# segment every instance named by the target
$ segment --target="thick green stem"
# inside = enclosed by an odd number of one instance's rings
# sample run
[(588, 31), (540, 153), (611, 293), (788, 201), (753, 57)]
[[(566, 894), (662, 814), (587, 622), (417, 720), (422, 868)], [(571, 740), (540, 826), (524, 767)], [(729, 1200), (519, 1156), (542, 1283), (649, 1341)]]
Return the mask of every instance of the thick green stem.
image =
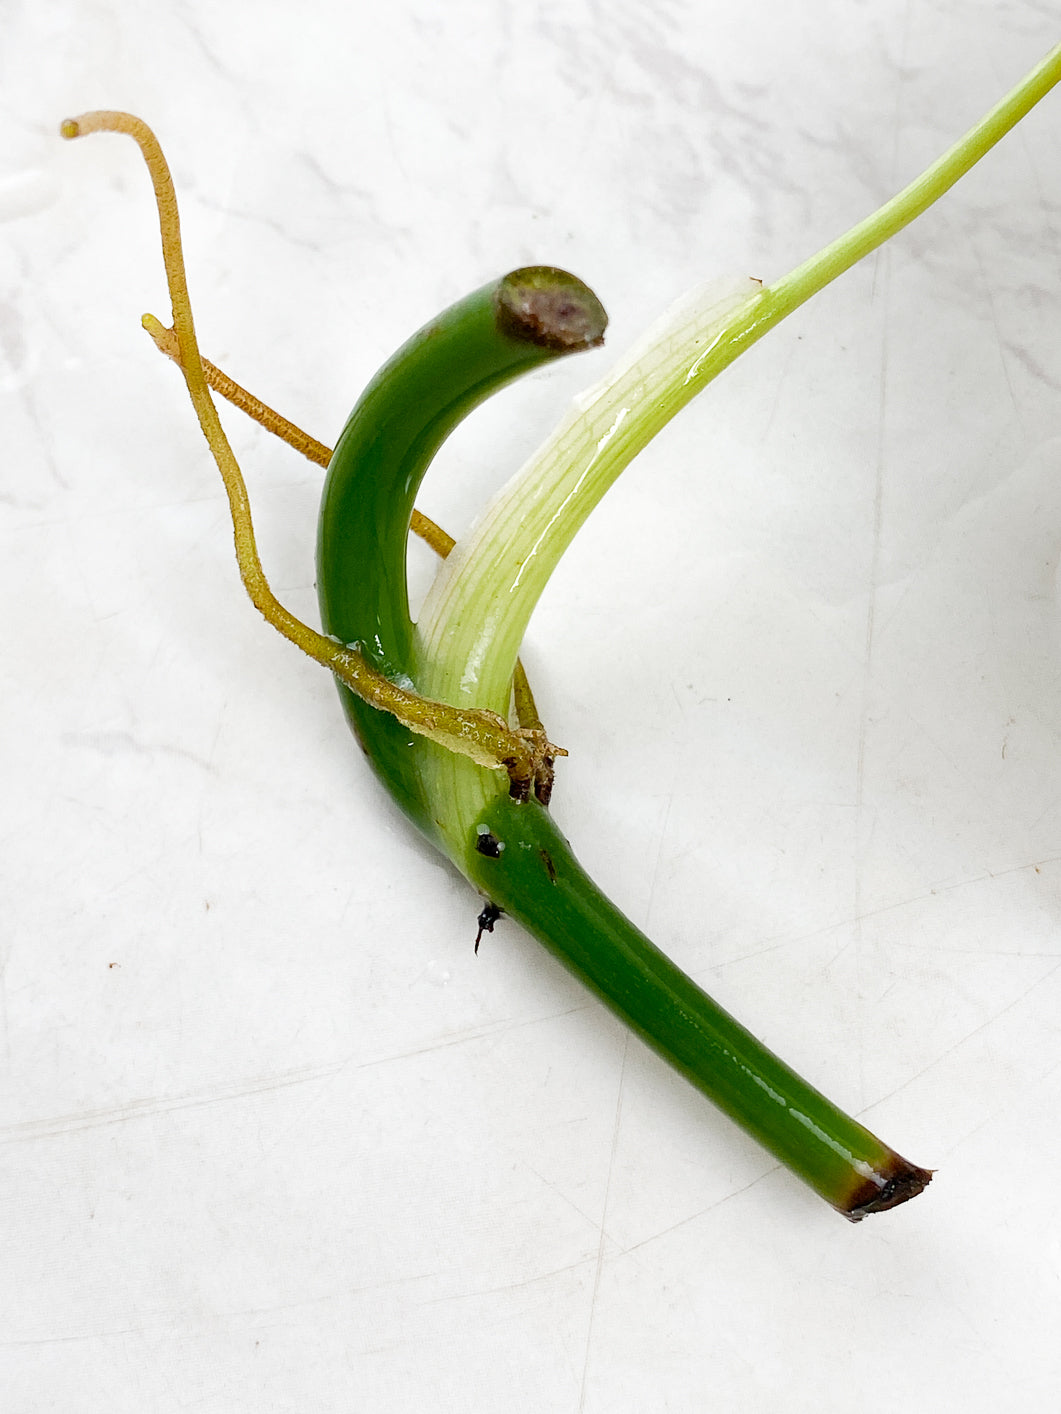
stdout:
[[(604, 310), (582, 281), (550, 267), (535, 267), (514, 272), (456, 303), (411, 338), (378, 373), (355, 406), (334, 450), (323, 492), (318, 539), (318, 592), (324, 630), (345, 644), (355, 645), (385, 677), (415, 691), (416, 676), (406, 574), (407, 545), (414, 498), (434, 453), (459, 421), (484, 399), (524, 373), (562, 355), (601, 343), (606, 323)], [(340, 684), (344, 709), (377, 770), (398, 802), (422, 829), (433, 836), (438, 812), (423, 790), (413, 735), (396, 717), (378, 711)], [(556, 752), (542, 739), (542, 764)], [(498, 714), (507, 718), (508, 692)]]
[(852, 1220), (898, 1205), (921, 1192), (932, 1174), (908, 1162), (801, 1078), (714, 1001), (611, 904), (582, 869), (549, 814), (534, 802), (519, 804), (497, 795), (467, 832), (464, 870), (490, 900), (517, 920), (679, 1072), (832, 1205)]
[[(495, 774), (400, 730), (399, 725), (353, 699), (346, 705), (366, 751), (395, 798), (489, 900), (480, 923), (489, 927), (501, 909), (516, 918), (669, 1062), (839, 1210), (852, 1219), (896, 1205), (920, 1192), (931, 1176), (902, 1158), (795, 1074), (720, 1007), (612, 906), (578, 864), (544, 807), (535, 800), (515, 801)], [(492, 324), (487, 292), (479, 291), (409, 342), (377, 377), (353, 414), (334, 456), (323, 503), (318, 570), (325, 625), (344, 637), (373, 642), (376, 658), (390, 673), (430, 674), (430, 664), (415, 661), (405, 593), (405, 543), (412, 497), (441, 437), (482, 395), (503, 381), (515, 355)], [(532, 703), (523, 703), (524, 714), (536, 719)]]
[[(682, 305), (576, 406), (535, 458), (504, 490), (440, 573), (420, 616), (418, 658), (420, 690), (456, 704), (473, 703), (499, 711), (529, 616), (551, 572), (588, 513), (637, 452), (712, 378), (795, 308), (920, 214), (997, 142), (1061, 77), (1060, 45), (988, 116), (891, 202), (765, 291), (750, 281), (721, 283)], [(449, 852), (494, 904), (514, 914), (672, 1063), (838, 1208), (854, 1217), (893, 1205), (919, 1193), (931, 1175), (903, 1160), (797, 1077), (666, 959), (604, 899), (580, 869), (547, 817), (532, 804), (515, 806), (500, 794), (488, 773), (426, 745), (418, 752), (426, 795), (446, 806), (439, 823)]]

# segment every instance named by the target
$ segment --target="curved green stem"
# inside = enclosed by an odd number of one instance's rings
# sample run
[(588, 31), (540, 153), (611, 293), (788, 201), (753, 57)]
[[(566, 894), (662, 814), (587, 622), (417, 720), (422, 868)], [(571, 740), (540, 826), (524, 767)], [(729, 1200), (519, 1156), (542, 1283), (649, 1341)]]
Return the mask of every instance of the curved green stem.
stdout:
[[(318, 592), (324, 631), (359, 649), (386, 678), (417, 690), (406, 574), (407, 545), (414, 498), (426, 469), (442, 441), (475, 406), (520, 375), (562, 355), (601, 343), (607, 317), (593, 293), (576, 278), (548, 266), (518, 270), (460, 300), (412, 337), (377, 374), (355, 406), (335, 447), (323, 493), (318, 538)], [(396, 717), (380, 713), (340, 685), (344, 709), (379, 774), (403, 808), (427, 834), (435, 834), (437, 810), (425, 795), (412, 735)], [(524, 732), (530, 738), (540, 737), (540, 770), (555, 753), (537, 727)], [(508, 692), (497, 713), (507, 717)]]
[[(251, 393), (210, 361), (202, 357), (201, 364), (207, 385), (261, 426), (315, 464), (327, 468), (332, 458), (332, 450)], [(512, 682), (513, 705), (518, 725), (532, 733), (545, 734), (523, 665), (517, 659)], [(456, 542), (444, 529), (414, 507), (411, 514), (410, 529), (442, 558), (449, 556)], [(160, 351), (180, 366), (180, 354), (175, 330), (166, 327), (152, 314), (144, 314), (141, 324)], [(543, 777), (538, 795), (547, 795), (551, 785), (551, 765), (547, 757), (542, 763), (541, 772)]]
[[(584, 396), (535, 458), (514, 478), (440, 572), (422, 611), (416, 662), (420, 690), (443, 700), (501, 710), (520, 642), (542, 588), (585, 517), (637, 452), (705, 385), (786, 315), (925, 210), (977, 161), (1061, 78), (1060, 45), (981, 122), (893, 200), (765, 291), (749, 280), (718, 284), (679, 306), (603, 382)], [(542, 842), (553, 826), (532, 803), (514, 807), (484, 771), (427, 746), (417, 752), (425, 797), (437, 803), (436, 823), (444, 847), (494, 904), (514, 913), (678, 1068), (849, 1217), (893, 1205), (920, 1192), (931, 1175), (900, 1158), (789, 1071), (692, 983), (607, 903), (580, 870), (560, 836)]]
[[(491, 773), (402, 731), (395, 722), (347, 698), (346, 707), (368, 756), (398, 802), (489, 901), (481, 922), (503, 911), (515, 917), (666, 1059), (835, 1207), (853, 1220), (904, 1201), (921, 1191), (932, 1175), (906, 1161), (788, 1068), (694, 983), (609, 902), (580, 866), (546, 810), (537, 800), (514, 800)], [(478, 291), (411, 340), (381, 371), (355, 409), (334, 455), (321, 511), (318, 582), (325, 625), (341, 635), (369, 643), (386, 672), (430, 676), (431, 664), (416, 659), (405, 591), (405, 545), (411, 501), (433, 453), (454, 422), (523, 363), (491, 323), (489, 291)]]
[(521, 804), (497, 795), (468, 829), (462, 867), (493, 904), (516, 919), (681, 1074), (833, 1206), (851, 1220), (898, 1205), (922, 1192), (932, 1173), (910, 1163), (800, 1077), (709, 996), (612, 905), (578, 863), (550, 815), (534, 802)]
[[(318, 563), (326, 638), (296, 621), (274, 600), (258, 561), (242, 477), (222, 433), (203, 376), (181, 268), (168, 260), (180, 365), (229, 492), (241, 571), (252, 599), (271, 622), (343, 680), (346, 709), (370, 757), (400, 803), (492, 903), (517, 918), (672, 1064), (841, 1212), (854, 1220), (917, 1195), (932, 1175), (906, 1161), (790, 1070), (687, 977), (601, 895), (538, 800), (512, 796), (493, 768), (502, 764), (527, 789), (552, 749), (537, 726), (513, 733), (506, 720), (517, 647), (534, 604), (560, 555), (597, 500), (640, 448), (729, 362), (805, 300), (928, 207), (1061, 78), (1060, 45), (994, 111), (893, 201), (767, 290), (750, 281), (730, 282), (687, 304), (589, 395), (485, 518), (465, 549), (452, 556), (429, 599), (419, 640), (409, 619), (404, 563), (414, 492), (434, 452), (458, 420), (487, 395), (545, 358), (599, 341), (604, 313), (584, 286), (551, 270), (528, 270), (468, 297), (415, 337), (377, 377), (353, 413), (333, 457), (323, 503)], [(177, 231), (176, 202), (162, 155), (145, 125), (125, 114), (97, 113), (63, 125), (64, 137), (95, 130), (127, 131), (139, 141), (155, 181), (164, 240)], [(537, 722), (533, 703), (522, 694), (521, 720)]]
[[(230, 507), (237, 563), (242, 581), (255, 608), (279, 632), (321, 665), (330, 669), (344, 686), (380, 713), (395, 717), (406, 729), (494, 771), (504, 771), (526, 791), (557, 750), (531, 733), (512, 731), (503, 715), (474, 707), (462, 708), (424, 698), (381, 673), (358, 649), (320, 633), (298, 619), (275, 598), (259, 559), (245, 480), (213, 405), (195, 332), (183, 258), (177, 200), (168, 164), (153, 131), (137, 116), (117, 110), (97, 110), (63, 121), (59, 134), (68, 141), (95, 132), (125, 133), (137, 143), (149, 172), (156, 200), (163, 254), (173, 311), (176, 353), (199, 423), (222, 478)], [(552, 310), (531, 298), (533, 290), (512, 290), (513, 308), (501, 310), (502, 319), (535, 321), (547, 314), (556, 321), (552, 333), (562, 342), (579, 336), (565, 318), (564, 302)], [(143, 324), (153, 338), (164, 332), (154, 316), (144, 315)], [(537, 335), (548, 338), (551, 331), (538, 329)]]

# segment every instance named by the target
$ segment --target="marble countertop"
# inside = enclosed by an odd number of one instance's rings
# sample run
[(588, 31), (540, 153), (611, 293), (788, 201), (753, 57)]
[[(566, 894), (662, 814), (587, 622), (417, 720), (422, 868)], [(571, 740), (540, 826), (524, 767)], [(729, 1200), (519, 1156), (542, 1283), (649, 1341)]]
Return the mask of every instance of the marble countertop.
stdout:
[[(127, 139), (57, 140), (58, 121), (90, 107), (126, 107), (152, 123), (174, 167), (202, 349), (249, 388), (327, 442), (378, 365), (435, 311), (507, 267), (554, 262), (586, 277), (610, 310), (609, 348), (539, 373), (469, 420), (431, 471), (420, 505), (458, 536), (584, 385), (690, 284), (731, 271), (775, 279), (897, 190), (971, 124), (1058, 40), (1042, 4), (633, 0), (394, 0), (388, 5), (51, 2), (2, 7), (4, 140), (0, 161), (0, 525), (3, 616), (0, 709), (0, 1382), (10, 1414), (432, 1410), (432, 1414), (848, 1411), (872, 1396), (915, 1410), (1053, 1410), (1058, 1380), (1061, 1045), (1061, 93), (1051, 95), (936, 208), (756, 345), (654, 442), (586, 524), (536, 612), (525, 652), (550, 732), (568, 748), (553, 808), (587, 866), (624, 910), (775, 1049), (937, 1178), (919, 1201), (852, 1229), (674, 1076), (511, 923), (472, 950), (477, 899), (398, 817), (349, 739), (330, 681), (262, 624), (238, 586), (223, 495), (178, 378), (138, 327), (145, 309), (169, 319), (148, 182)], [(250, 484), (264, 562), (283, 601), (311, 618), (319, 471), (233, 414), (224, 415)], [(421, 594), (432, 564), (416, 550), (410, 576)]]

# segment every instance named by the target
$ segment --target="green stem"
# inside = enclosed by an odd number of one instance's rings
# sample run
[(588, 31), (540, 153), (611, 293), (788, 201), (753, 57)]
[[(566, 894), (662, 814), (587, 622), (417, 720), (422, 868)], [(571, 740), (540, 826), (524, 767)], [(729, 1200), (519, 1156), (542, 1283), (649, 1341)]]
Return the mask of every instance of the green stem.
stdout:
[[(456, 305), (410, 342), (378, 376), (352, 414), (331, 464), (320, 517), (319, 584), (326, 629), (339, 643), (303, 626), (276, 603), (258, 561), (242, 475), (222, 433), (206, 386), (183, 277), (175, 197), (161, 150), (147, 127), (131, 115), (107, 111), (63, 123), (66, 138), (92, 131), (123, 131), (137, 139), (152, 171), (170, 276), (180, 359), (197, 411), (229, 491), (241, 572), (253, 600), (269, 620), (353, 688), (371, 691), (372, 707), (345, 693), (347, 709), (368, 754), (401, 805), (491, 899), (520, 919), (660, 1052), (847, 1216), (857, 1218), (913, 1197), (931, 1177), (903, 1160), (793, 1074), (709, 998), (612, 907), (580, 869), (540, 802), (516, 802), (494, 773), (451, 750), (468, 750), (467, 731), (475, 761), (511, 765), (496, 746), (540, 735), (543, 758), (550, 756), (529, 691), (517, 686), (522, 733), (513, 733), (499, 716), (497, 731), (473, 711), (439, 723), (435, 712), (448, 710), (394, 685), (392, 677), (415, 679), (418, 665), (407, 600), (405, 558), (413, 495), (434, 452), (453, 426), (484, 397), (543, 359), (599, 342), (606, 321), (596, 297), (573, 278), (547, 268), (522, 271)], [(441, 788), (440, 762), (452, 773), (452, 792)]]
[(919, 1193), (931, 1179), (930, 1172), (911, 1164), (796, 1074), (691, 980), (611, 903), (582, 869), (548, 812), (533, 802), (519, 804), (498, 795), (468, 831), (464, 870), (491, 901), (522, 924), (670, 1064), (836, 1209), (852, 1220), (898, 1205)]
[[(981, 122), (893, 200), (765, 291), (746, 281), (715, 285), (653, 330), (604, 382), (588, 392), (532, 461), (512, 481), (441, 569), (422, 612), (417, 647), (420, 691), (446, 701), (503, 711), (515, 657), (534, 606), (554, 567), (589, 512), (627, 464), (680, 409), (734, 359), (789, 313), (924, 211), (972, 166), (1061, 78), (1060, 45)], [(672, 1063), (838, 1208), (855, 1217), (919, 1193), (931, 1175), (905, 1162), (787, 1069), (664, 957), (600, 895), (537, 805), (512, 806), (487, 772), (425, 744), (417, 753), (425, 795), (438, 804), (442, 841), (451, 855), (494, 904), (514, 914)]]
[[(1061, 42), (992, 109), (940, 157), (891, 200), (769, 288), (768, 329), (927, 210), (1001, 140), (1061, 79)], [(756, 328), (751, 342), (767, 330)]]
[[(352, 699), (347, 706), (366, 751), (395, 798), (490, 902), (481, 922), (503, 910), (518, 920), (669, 1062), (835, 1207), (854, 1220), (914, 1197), (930, 1179), (796, 1075), (695, 984), (608, 901), (579, 865), (545, 808), (535, 800), (515, 801), (496, 775), (405, 731), (393, 720)], [(415, 663), (405, 590), (405, 544), (412, 498), (444, 431), (522, 361), (499, 337), (490, 319), (491, 300), (482, 291), (459, 304), (406, 345), (376, 378), (349, 421), (332, 463), (323, 504), (318, 565), (322, 612), (330, 630), (374, 644), (376, 659), (389, 673), (429, 674), (429, 664)], [(533, 704), (524, 701), (523, 712), (536, 719)]]
[[(322, 498), (318, 540), (318, 593), (324, 630), (344, 644), (353, 645), (387, 678), (415, 691), (416, 677), (406, 575), (407, 546), (414, 499), (428, 465), (444, 439), (473, 408), (518, 376), (564, 354), (601, 343), (606, 323), (605, 311), (590, 290), (574, 277), (547, 266), (516, 271), (460, 300), (413, 336), (376, 375), (352, 411), (332, 455)], [(413, 733), (392, 714), (378, 711), (339, 683), (344, 709), (376, 769), (400, 805), (426, 833), (433, 835), (435, 810), (423, 791)], [(508, 694), (499, 715), (508, 717)]]

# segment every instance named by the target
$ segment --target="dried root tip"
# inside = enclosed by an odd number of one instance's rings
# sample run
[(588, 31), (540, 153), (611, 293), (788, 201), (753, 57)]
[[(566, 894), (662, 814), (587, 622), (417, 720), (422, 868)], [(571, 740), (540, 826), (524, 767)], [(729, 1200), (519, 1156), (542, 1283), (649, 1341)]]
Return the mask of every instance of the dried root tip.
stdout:
[(568, 756), (568, 752), (549, 741), (543, 729), (519, 727), (515, 734), (525, 749), (520, 755), (505, 758), (502, 763), (510, 777), (509, 796), (522, 803), (533, 797), (547, 807), (552, 792), (555, 758)]
[(919, 1195), (931, 1182), (933, 1171), (918, 1167), (896, 1155), (892, 1171), (865, 1181), (852, 1196), (851, 1206), (839, 1209), (846, 1218), (853, 1222), (858, 1222), (868, 1215), (885, 1211), (900, 1205)]
[[(287, 440), (301, 433), (210, 365), (205, 366), (196, 340), (185, 275), (176, 198), (169, 169), (155, 135), (140, 118), (120, 111), (98, 110), (64, 120), (59, 131), (65, 139), (97, 132), (124, 133), (135, 140), (148, 167), (154, 189), (173, 314), (173, 330), (168, 330), (153, 315), (145, 315), (142, 324), (161, 350), (179, 362), (201, 427), (215, 459), (229, 499), (239, 572), (252, 602), (271, 625), (316, 661), (329, 668), (354, 692), (379, 710), (390, 712), (407, 727), (488, 768), (506, 771), (528, 799), (547, 759), (563, 753), (549, 744), (543, 731), (512, 731), (506, 721), (495, 714), (474, 709), (461, 711), (399, 688), (373, 668), (362, 656), (303, 624), (275, 598), (260, 562), (245, 483), (210, 396), (206, 373), (224, 382), (225, 395), (242, 404), (265, 425)], [(535, 270), (517, 284), (515, 304), (531, 301), (531, 321), (543, 338), (559, 338), (565, 348), (592, 341), (599, 332), (591, 291), (581, 296), (581, 283), (568, 276), (542, 281), (543, 272)], [(562, 287), (549, 308), (543, 311), (531, 297), (541, 283)], [(320, 448), (314, 460), (327, 459), (327, 448)], [(440, 543), (450, 539), (439, 530), (436, 537)]]

